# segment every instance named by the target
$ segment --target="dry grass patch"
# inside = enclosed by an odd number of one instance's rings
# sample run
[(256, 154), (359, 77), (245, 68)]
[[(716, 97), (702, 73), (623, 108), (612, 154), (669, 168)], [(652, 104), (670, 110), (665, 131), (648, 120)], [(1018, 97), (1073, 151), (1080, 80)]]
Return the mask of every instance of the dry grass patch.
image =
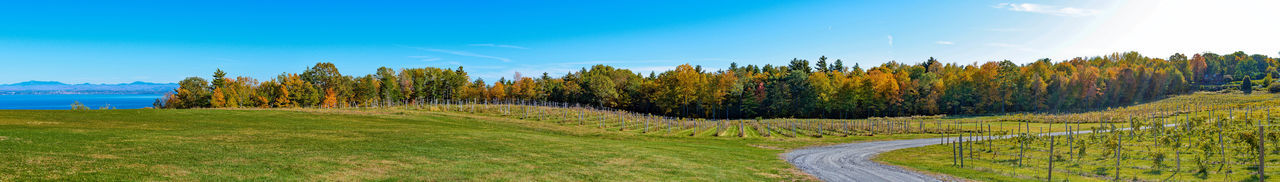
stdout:
[(121, 157), (115, 155), (107, 154), (92, 154), (88, 155), (88, 157), (96, 159), (120, 159)]
[(396, 171), (409, 170), (413, 170), (414, 166), (410, 164), (398, 161), (371, 159), (367, 159), (363, 157), (353, 156), (348, 156), (337, 159), (333, 159), (321, 157), (311, 159), (326, 162), (333, 162), (341, 164), (345, 167), (328, 172), (317, 176), (316, 179), (325, 179), (341, 181), (352, 181), (378, 179), (383, 179), (389, 177), (389, 174)]
[(41, 121), (40, 121), (29, 121), (25, 123), (28, 125), (49, 125), (62, 124), (62, 122)]

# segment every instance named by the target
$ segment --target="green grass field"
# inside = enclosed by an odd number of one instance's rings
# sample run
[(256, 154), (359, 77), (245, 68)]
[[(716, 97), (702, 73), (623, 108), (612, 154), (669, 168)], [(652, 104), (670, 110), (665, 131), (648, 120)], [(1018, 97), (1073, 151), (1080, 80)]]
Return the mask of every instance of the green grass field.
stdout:
[(304, 180), (325, 179), (348, 180), (431, 180), (540, 181), (612, 180), (627, 181), (699, 181), (722, 180), (748, 181), (814, 180), (796, 171), (777, 155), (789, 148), (863, 140), (928, 137), (932, 135), (884, 135), (873, 137), (829, 138), (731, 138), (643, 135), (624, 132), (611, 132), (585, 127), (563, 126), (549, 123), (440, 112), (379, 110), (353, 110), (331, 111), (303, 110), (145, 110), (41, 111), (0, 111), (0, 162), (0, 181), (61, 180)]
[[(0, 166), (0, 181), (63, 180), (122, 180), (139, 181), (162, 180), (389, 180), (590, 181), (608, 180), (629, 181), (814, 181), (812, 177), (802, 174), (778, 156), (788, 149), (860, 141), (941, 137), (938, 133), (857, 135), (830, 137), (785, 137), (777, 130), (774, 137), (765, 137), (753, 130), (744, 130), (747, 137), (737, 137), (735, 126), (719, 134), (705, 128), (692, 135), (690, 129), (641, 133), (635, 121), (626, 129), (589, 123), (580, 124), (566, 118), (532, 118), (525, 120), (494, 114), (417, 108), (323, 109), (248, 109), (28, 111), (0, 110)], [(930, 119), (923, 123), (926, 130), (955, 126), (973, 132), (979, 124), (989, 125), (1000, 134), (1017, 130), (1018, 121), (1031, 121), (1031, 132), (1064, 130), (1061, 122), (1079, 118), (1098, 118), (1127, 113), (1152, 113), (1188, 105), (1215, 106), (1219, 109), (1276, 105), (1275, 95), (1256, 95), (1252, 96), (1197, 94), (1114, 110), (1064, 115), (1016, 115)], [(1009, 147), (997, 147), (1006, 158), (991, 160), (972, 160), (972, 167), (960, 168), (950, 165), (949, 148), (937, 145), (881, 154), (879, 160), (920, 170), (985, 181), (1042, 180), (1035, 168), (1019, 169), (1008, 164)], [(1073, 166), (1076, 173), (1090, 173), (1091, 164)], [(1101, 180), (1103, 176), (1076, 176), (1071, 180)], [(1170, 112), (1197, 112), (1203, 108)], [(1030, 158), (1029, 165), (1041, 165)], [(1142, 171), (1130, 171), (1141, 178)], [(995, 145), (1011, 145), (1007, 140)]]

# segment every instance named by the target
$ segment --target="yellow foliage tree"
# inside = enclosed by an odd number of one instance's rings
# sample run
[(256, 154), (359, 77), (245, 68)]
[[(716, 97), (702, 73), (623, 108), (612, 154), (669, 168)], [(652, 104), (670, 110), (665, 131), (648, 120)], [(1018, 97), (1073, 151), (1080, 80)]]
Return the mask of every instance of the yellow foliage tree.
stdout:
[(282, 84), (282, 85), (279, 86), (277, 97), (275, 98), (273, 104), (274, 102), (275, 107), (291, 107), (292, 103), (289, 97), (290, 93), (286, 86)]
[(827, 72), (812, 72), (809, 77), (809, 83), (818, 97), (819, 101), (826, 102), (830, 100), (835, 94), (836, 90), (836, 86), (833, 85), (829, 77)]
[(488, 94), (489, 92), (490, 99), (501, 100), (507, 98), (506, 87), (502, 82), (495, 82), (493, 87), (490, 88)]
[(511, 87), (512, 91), (511, 95), (518, 98), (529, 99), (534, 99), (539, 94), (537, 88), (535, 81), (532, 78), (524, 77), (519, 79), (512, 88)]
[(877, 104), (886, 107), (880, 109), (886, 109), (891, 106), (896, 105), (900, 100), (900, 88), (894, 74), (885, 72), (879, 69), (869, 71), (867, 76), (872, 85), (872, 89), (877, 97), (884, 103)]
[(333, 88), (326, 88), (325, 91), (324, 99), (322, 102), (322, 106), (320, 107), (327, 108), (333, 108), (337, 106), (338, 102), (337, 94), (336, 93)]
[(223, 88), (215, 88), (212, 95), (211, 102), (212, 107), (218, 108), (221, 107), (226, 107), (226, 98), (223, 92)]
[(706, 77), (701, 74), (688, 64), (684, 64), (677, 67), (675, 70), (662, 73), (657, 79), (657, 85), (661, 87), (657, 91), (656, 95), (657, 104), (663, 108), (668, 109), (663, 112), (670, 113), (675, 112), (670, 109), (691, 104), (698, 100), (698, 96), (701, 95), (699, 88), (705, 86), (707, 83)]

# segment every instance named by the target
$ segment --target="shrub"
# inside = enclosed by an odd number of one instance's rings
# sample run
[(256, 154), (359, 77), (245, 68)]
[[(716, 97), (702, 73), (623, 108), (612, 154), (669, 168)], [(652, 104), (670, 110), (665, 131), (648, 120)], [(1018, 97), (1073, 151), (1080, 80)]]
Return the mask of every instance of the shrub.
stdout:
[(1242, 82), (1239, 87), (1240, 87), (1240, 91), (1241, 91), (1246, 94), (1250, 94), (1252, 92), (1253, 88), (1252, 80), (1247, 76), (1245, 76)]
[(1280, 93), (1280, 84), (1272, 84), (1268, 87), (1268, 91), (1271, 93)]
[(76, 101), (70, 106), (72, 107), (71, 110), (90, 110), (90, 108), (81, 103), (77, 101)]

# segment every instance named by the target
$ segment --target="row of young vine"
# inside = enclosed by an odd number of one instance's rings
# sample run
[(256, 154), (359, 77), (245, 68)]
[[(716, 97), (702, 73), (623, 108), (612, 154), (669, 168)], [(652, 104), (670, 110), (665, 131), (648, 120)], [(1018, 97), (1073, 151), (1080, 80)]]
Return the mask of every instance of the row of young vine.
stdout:
[[(1256, 105), (1240, 108), (1202, 107), (1184, 105), (1173, 111), (1148, 113), (1144, 116), (1121, 116), (1064, 118), (1050, 122), (1067, 129), (1063, 132), (1048, 133), (1023, 125), (1009, 135), (985, 135), (961, 134), (962, 137), (945, 138), (943, 146), (951, 151), (954, 166), (1050, 181), (1067, 181), (1080, 178), (1132, 181), (1263, 181), (1269, 176), (1280, 174), (1280, 170), (1266, 170), (1280, 164), (1280, 126), (1275, 121), (1280, 114), (1280, 107)], [(1212, 103), (1203, 103), (1207, 105), (1220, 106)]]
[(457, 112), (478, 115), (510, 118), (595, 128), (610, 131), (635, 132), (646, 134), (681, 136), (744, 137), (840, 137), (897, 134), (956, 133), (967, 132), (957, 125), (973, 125), (980, 121), (974, 121), (945, 119), (941, 116), (924, 116), (858, 119), (799, 119), (787, 118), (746, 120), (736, 119), (685, 118), (653, 115), (586, 105), (565, 103), (516, 100), (489, 100), (455, 101), (440, 100), (421, 102), (423, 104), (388, 106), (384, 107), (447, 112)]

